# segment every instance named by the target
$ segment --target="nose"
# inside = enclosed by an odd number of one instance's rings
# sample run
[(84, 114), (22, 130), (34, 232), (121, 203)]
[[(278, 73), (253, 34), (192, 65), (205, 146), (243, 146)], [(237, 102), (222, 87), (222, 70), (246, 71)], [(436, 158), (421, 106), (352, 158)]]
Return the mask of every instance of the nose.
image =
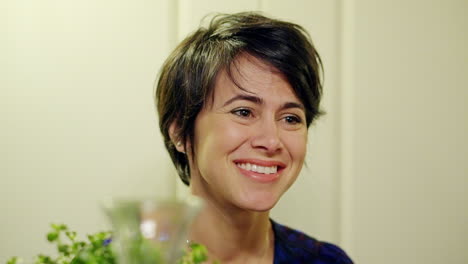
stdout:
[(278, 152), (282, 149), (282, 142), (280, 136), (280, 130), (277, 123), (274, 119), (270, 120), (263, 119), (262, 122), (258, 122), (254, 128), (254, 136), (251, 141), (251, 144), (253, 148), (261, 150), (269, 155), (274, 154)]

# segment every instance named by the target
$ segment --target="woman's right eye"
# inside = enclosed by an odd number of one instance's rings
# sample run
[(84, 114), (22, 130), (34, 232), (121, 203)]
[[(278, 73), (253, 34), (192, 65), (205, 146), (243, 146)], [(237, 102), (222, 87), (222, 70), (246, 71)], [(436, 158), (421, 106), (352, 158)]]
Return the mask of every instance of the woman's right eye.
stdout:
[(249, 109), (243, 108), (239, 108), (241, 109), (236, 109), (232, 111), (231, 112), (231, 113), (240, 117), (247, 118), (252, 116), (253, 115), (251, 110)]

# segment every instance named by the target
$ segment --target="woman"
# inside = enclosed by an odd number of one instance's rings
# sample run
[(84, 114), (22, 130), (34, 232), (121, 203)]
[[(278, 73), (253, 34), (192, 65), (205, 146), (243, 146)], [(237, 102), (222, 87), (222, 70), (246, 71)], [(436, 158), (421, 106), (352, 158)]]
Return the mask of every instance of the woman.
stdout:
[(268, 18), (255, 13), (237, 13), (239, 14), (215, 16), (207, 28), (200, 28), (181, 43), (165, 62), (157, 85), (156, 96), (161, 131), (165, 140), (165, 145), (176, 167), (181, 180), (190, 187), (191, 192), (205, 200), (206, 205), (193, 225), (189, 238), (208, 247), (210, 260), (219, 260), (222, 264), (233, 263), (352, 263), (343, 251), (334, 245), (318, 241), (300, 232), (279, 224), (269, 218), (269, 212), (296, 179), (303, 165), (306, 149), (308, 127), (320, 114), (319, 105), (322, 91), (320, 77), (321, 62), (319, 56), (305, 31), (298, 25)]

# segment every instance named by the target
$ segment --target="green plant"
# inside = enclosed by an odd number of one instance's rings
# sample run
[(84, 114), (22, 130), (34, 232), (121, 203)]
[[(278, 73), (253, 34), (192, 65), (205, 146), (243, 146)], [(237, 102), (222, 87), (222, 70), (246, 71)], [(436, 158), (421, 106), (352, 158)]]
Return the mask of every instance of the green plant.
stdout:
[[(42, 254), (37, 255), (34, 260), (34, 264), (116, 264), (116, 258), (111, 246), (111, 237), (112, 233), (108, 231), (104, 232), (100, 232), (87, 236), (87, 241), (82, 241), (78, 240), (76, 232), (72, 231), (64, 224), (51, 224), (52, 230), (47, 235), (47, 240), (56, 246), (58, 252), (57, 256), (53, 257)], [(207, 251), (205, 247), (199, 244), (194, 243), (190, 245), (183, 257), (178, 264), (198, 264), (207, 260)], [(5, 264), (17, 264), (22, 262), (21, 258), (16, 256), (9, 259)], [(158, 252), (153, 252), (149, 257), (152, 263), (158, 264), (159, 255)], [(143, 242), (140, 247), (144, 248), (145, 244)]]

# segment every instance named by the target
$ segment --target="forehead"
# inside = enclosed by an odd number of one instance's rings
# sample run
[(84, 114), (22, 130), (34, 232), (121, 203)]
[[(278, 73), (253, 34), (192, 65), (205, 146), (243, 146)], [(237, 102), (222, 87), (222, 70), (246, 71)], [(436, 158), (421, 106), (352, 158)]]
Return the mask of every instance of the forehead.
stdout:
[(299, 101), (300, 102), (285, 75), (268, 63), (248, 54), (242, 54), (235, 59), (231, 64), (229, 69), (222, 69), (216, 77), (211, 95), (213, 105), (217, 101), (222, 100), (234, 94), (244, 93), (252, 95), (256, 95), (262, 97), (272, 95), (276, 95), (284, 97), (289, 100)]

